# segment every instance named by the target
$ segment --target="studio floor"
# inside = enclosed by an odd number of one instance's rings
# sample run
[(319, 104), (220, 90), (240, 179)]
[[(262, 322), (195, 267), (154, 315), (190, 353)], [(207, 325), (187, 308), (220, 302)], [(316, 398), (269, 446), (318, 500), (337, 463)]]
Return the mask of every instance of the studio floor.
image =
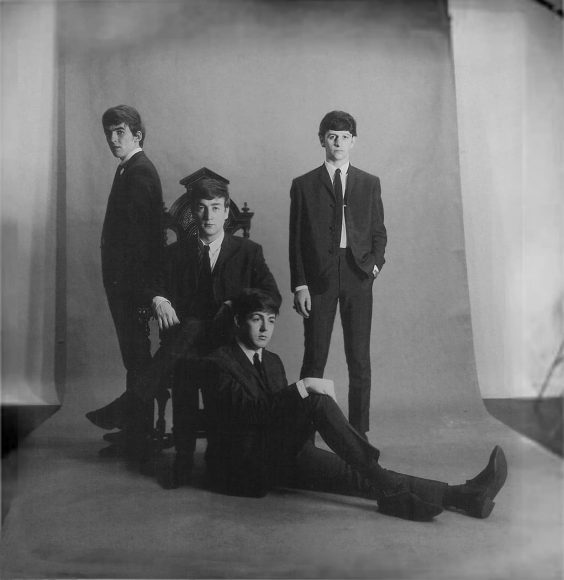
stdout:
[[(381, 464), (394, 469), (457, 484), (481, 471), (495, 443), (502, 445), (508, 458), (509, 476), (490, 517), (483, 521), (447, 511), (430, 523), (414, 523), (379, 514), (376, 504), (364, 499), (281, 489), (262, 499), (228, 497), (212, 493), (202, 485), (202, 457), (204, 442), (200, 441), (195, 485), (175, 490), (162, 490), (155, 477), (130, 471), (119, 459), (101, 459), (97, 452), (102, 447), (101, 432), (85, 420), (81, 412), (89, 409), (89, 401), (74, 400), (71, 392), (62, 409), (40, 426), (5, 462), (16, 476), (1, 534), (2, 578), (313, 578), (545, 580), (560, 579), (563, 572), (562, 539), (563, 527), (562, 458), (503, 425), (487, 413), (480, 400), (473, 408), (442, 410), (439, 418), (432, 409), (410, 415), (405, 408), (389, 409), (381, 415), (373, 409), (370, 440), (382, 450)], [(86, 383), (74, 393), (89, 389)], [(171, 459), (167, 451), (161, 460)]]

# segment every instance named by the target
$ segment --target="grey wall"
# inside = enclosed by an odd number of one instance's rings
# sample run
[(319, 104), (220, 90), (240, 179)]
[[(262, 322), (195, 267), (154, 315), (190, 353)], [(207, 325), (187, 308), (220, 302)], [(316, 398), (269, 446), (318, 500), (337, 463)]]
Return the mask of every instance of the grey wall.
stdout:
[[(204, 165), (230, 178), (233, 197), (256, 211), (251, 236), (263, 245), (266, 257), (283, 292), (285, 303), (272, 346), (284, 359), (290, 379), (297, 376), (302, 350), (302, 321), (292, 312), (287, 257), (290, 179), (320, 164), (324, 157), (316, 136), (319, 120), (326, 111), (339, 107), (355, 114), (360, 132), (352, 163), (381, 177), (389, 236), (388, 262), (374, 287), (375, 305), (373, 328), (374, 405), (402, 403), (407, 396), (419, 405), (448, 405), (449, 395), (473, 398), (477, 394), (473, 359), (460, 200), (453, 78), (448, 29), (440, 3), (413, 2), (409, 12), (384, 2), (348, 2), (344, 13), (338, 3), (239, 2), (137, 3), (69, 4), (60, 4), (64, 51), (68, 185), (69, 383), (87, 373), (100, 376), (99, 402), (120, 391), (123, 373), (100, 279), (99, 236), (115, 163), (104, 141), (99, 119), (106, 107), (123, 102), (135, 105), (143, 114), (149, 131), (145, 149), (161, 172), (167, 205), (183, 192), (177, 180)], [(342, 385), (338, 397), (345, 407), (346, 375), (341, 334), (337, 327), (327, 374)]]

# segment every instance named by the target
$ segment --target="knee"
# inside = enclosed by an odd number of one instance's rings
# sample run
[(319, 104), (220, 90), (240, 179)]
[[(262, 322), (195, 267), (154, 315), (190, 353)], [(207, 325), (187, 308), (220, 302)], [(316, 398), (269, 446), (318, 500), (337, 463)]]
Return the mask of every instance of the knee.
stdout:
[(335, 408), (339, 408), (337, 404), (331, 396), (324, 394), (310, 393), (308, 397), (311, 407), (315, 411), (319, 411), (326, 412), (334, 409)]

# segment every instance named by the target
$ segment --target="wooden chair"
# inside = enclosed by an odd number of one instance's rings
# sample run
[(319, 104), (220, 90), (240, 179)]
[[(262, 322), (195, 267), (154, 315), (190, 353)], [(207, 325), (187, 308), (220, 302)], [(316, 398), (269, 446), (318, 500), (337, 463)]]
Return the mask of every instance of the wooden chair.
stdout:
[[(192, 186), (202, 178), (212, 178), (228, 184), (229, 180), (205, 167), (203, 167), (197, 171), (181, 179), (179, 183), (185, 187), (187, 191), (174, 202), (169, 210), (164, 209), (163, 226), (164, 224), (163, 239), (165, 258), (167, 258), (166, 254), (179, 242), (190, 237), (196, 237), (198, 233), (197, 223), (190, 210), (190, 191)], [(157, 417), (152, 436), (154, 447), (158, 449), (165, 449), (173, 446), (172, 433), (167, 432), (165, 414), (168, 401), (171, 397), (171, 391), (173, 380), (172, 375), (168, 381), (163, 381), (167, 387), (162, 389), (156, 397), (157, 411)], [(229, 215), (224, 227), (226, 233), (235, 234), (241, 231), (243, 237), (248, 238), (250, 234), (251, 221), (254, 213), (249, 210), (246, 201), (241, 208), (231, 199)], [(146, 323), (148, 328), (149, 321), (154, 315), (151, 306), (140, 308), (140, 315)], [(197, 434), (198, 438), (206, 437), (203, 414), (200, 410), (198, 414), (198, 425)]]

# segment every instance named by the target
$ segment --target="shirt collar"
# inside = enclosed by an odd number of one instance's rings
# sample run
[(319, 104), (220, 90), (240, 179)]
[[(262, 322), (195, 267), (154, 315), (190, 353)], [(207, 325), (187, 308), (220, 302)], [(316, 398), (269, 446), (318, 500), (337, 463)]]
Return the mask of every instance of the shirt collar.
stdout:
[(140, 151), (142, 151), (142, 147), (138, 147), (129, 152), (129, 153), (120, 163), (119, 165), (123, 166), (124, 165), (137, 153)]
[(213, 241), (208, 244), (207, 243), (200, 239), (200, 243), (203, 245), (209, 245), (210, 250), (210, 254), (214, 254), (220, 250), (222, 242), (223, 242), (225, 236), (225, 232), (223, 230), (220, 235), (217, 239)]
[(262, 363), (262, 359), (263, 349), (261, 348), (257, 349), (259, 350), (254, 350), (249, 348), (244, 344), (240, 340), (239, 338), (235, 338), (237, 343), (252, 364), (254, 362), (253, 358), (256, 352), (257, 353), (259, 354), (259, 358)]
[[(325, 166), (330, 176), (331, 180), (332, 181), (333, 181), (335, 172), (337, 168), (333, 165), (326, 161), (325, 162)], [(342, 175), (346, 175), (348, 173), (349, 165), (350, 167), (350, 162), (346, 162), (343, 166), (340, 167), (341, 173)]]

